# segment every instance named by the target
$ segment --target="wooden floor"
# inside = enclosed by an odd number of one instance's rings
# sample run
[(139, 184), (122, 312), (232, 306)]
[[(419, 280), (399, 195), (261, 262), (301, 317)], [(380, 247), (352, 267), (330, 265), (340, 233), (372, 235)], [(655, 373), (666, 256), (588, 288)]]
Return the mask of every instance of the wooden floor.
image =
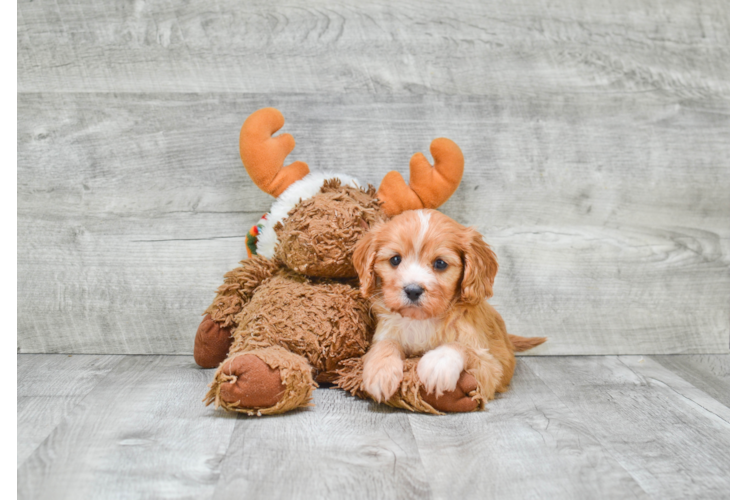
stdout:
[(332, 388), (315, 392), (315, 407), (276, 417), (249, 418), (204, 407), (201, 403), (212, 370), (200, 370), (188, 356), (153, 356), (40, 354), (18, 356), (18, 498), (493, 498), (727, 498), (729, 494), (729, 355), (521, 357), (511, 391), (489, 404), (485, 412), (437, 417), (415, 414), (359, 400)]

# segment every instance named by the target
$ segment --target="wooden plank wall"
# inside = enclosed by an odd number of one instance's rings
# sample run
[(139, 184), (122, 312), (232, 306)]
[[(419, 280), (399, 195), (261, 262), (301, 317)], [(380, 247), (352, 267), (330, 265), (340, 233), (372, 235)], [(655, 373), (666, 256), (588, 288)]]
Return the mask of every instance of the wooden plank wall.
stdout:
[(243, 256), (243, 235), (273, 201), (250, 182), (238, 158), (237, 135), (244, 118), (260, 106), (281, 108), (298, 145), (290, 159), (305, 159), (312, 168), (346, 172), (376, 185), (391, 168), (405, 173), (411, 153), (427, 150), (430, 139), (444, 135), (458, 142), (466, 156), (463, 184), (442, 210), (462, 223), (476, 225), (496, 250), (501, 265), (492, 300), (514, 334), (550, 336), (551, 340), (534, 354), (729, 353), (729, 1), (659, 0), (549, 2), (544, 0), (371, 2), (303, 1), (113, 2), (37, 0), (18, 4), (18, 352), (190, 353), (195, 329), (222, 276)]

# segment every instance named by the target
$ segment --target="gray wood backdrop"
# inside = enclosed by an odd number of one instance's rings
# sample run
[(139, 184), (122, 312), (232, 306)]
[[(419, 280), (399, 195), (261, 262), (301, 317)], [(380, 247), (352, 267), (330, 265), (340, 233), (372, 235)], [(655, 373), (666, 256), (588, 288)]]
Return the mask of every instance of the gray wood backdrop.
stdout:
[(449, 136), (463, 148), (467, 163), (462, 185), (442, 211), (481, 230), (499, 255), (500, 266), (493, 301), (514, 334), (551, 337), (535, 354), (729, 353), (729, 1), (662, 0), (570, 0), (360, 2), (308, 1), (165, 1), (37, 0), (18, 4), (18, 352), (190, 354), (194, 332), (222, 276), (243, 256), (243, 235), (273, 201), (252, 184), (239, 161), (237, 138), (242, 121), (255, 109), (272, 105), (282, 110), (298, 145), (291, 158), (307, 161), (311, 168), (347, 172), (376, 185), (389, 169), (407, 173), (408, 158), (438, 136)]

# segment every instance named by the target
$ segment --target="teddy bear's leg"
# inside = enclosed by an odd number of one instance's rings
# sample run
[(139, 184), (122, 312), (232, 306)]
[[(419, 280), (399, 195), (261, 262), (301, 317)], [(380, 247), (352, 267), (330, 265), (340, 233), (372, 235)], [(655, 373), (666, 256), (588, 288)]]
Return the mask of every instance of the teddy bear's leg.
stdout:
[[(446, 392), (438, 397), (434, 394), (427, 394), (417, 373), (417, 365), (420, 358), (409, 358), (404, 361), (403, 378), (399, 390), (385, 403), (391, 406), (406, 409), (411, 411), (438, 414), (445, 412), (468, 412), (483, 409), (487, 400), (479, 393), (476, 379), (464, 370), (461, 374), (455, 390)], [(348, 391), (355, 396), (374, 399), (363, 390), (363, 358), (353, 358), (340, 363), (342, 367), (338, 372), (341, 377), (336, 381), (336, 386)]]
[(224, 328), (215, 322), (208, 313), (203, 319), (199, 327), (195, 338), (193, 355), (196, 363), (203, 368), (215, 368), (225, 359), (229, 352), (232, 343), (231, 328)]
[(483, 407), (485, 400), (474, 397), (478, 389), (478, 383), (474, 376), (464, 370), (458, 380), (456, 388), (452, 391), (446, 391), (441, 395), (437, 397), (435, 393), (427, 393), (423, 385), (419, 389), (419, 397), (438, 411), (445, 412), (470, 412)]
[(221, 364), (217, 371), (208, 393), (205, 398), (206, 404), (215, 403), (216, 407), (222, 407), (227, 410), (259, 415), (266, 415), (283, 413), (302, 406), (309, 406), (313, 391), (317, 386), (312, 376), (312, 368), (306, 359), (279, 346), (273, 346), (245, 352), (234, 353)]
[(260, 256), (242, 261), (240, 266), (229, 272), (224, 277), (224, 283), (220, 286), (212, 303), (208, 308), (196, 334), (194, 348), (194, 358), (197, 364), (204, 368), (215, 368), (225, 359), (229, 352), (232, 341), (231, 332), (237, 325), (236, 317), (253, 295), (256, 288), (276, 273), (278, 269), (278, 262)]

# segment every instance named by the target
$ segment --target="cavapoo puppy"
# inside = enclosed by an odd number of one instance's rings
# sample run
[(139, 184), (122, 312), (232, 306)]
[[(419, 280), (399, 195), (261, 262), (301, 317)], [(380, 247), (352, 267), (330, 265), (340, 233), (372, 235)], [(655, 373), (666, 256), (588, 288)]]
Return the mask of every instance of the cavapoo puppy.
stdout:
[(525, 338), (507, 334), (503, 319), (486, 299), (492, 296), (494, 278), (498, 270), (498, 262), (494, 253), (476, 230), (461, 225), (440, 212), (433, 210), (411, 210), (371, 229), (356, 246), (353, 257), (363, 295), (370, 298), (377, 325), (372, 345), (363, 360), (363, 388), (378, 402), (387, 401), (398, 388), (403, 376), (403, 361), (405, 357), (422, 356), (417, 366), (417, 373), (426, 391), (438, 395), (454, 390), (463, 370), (474, 376), (478, 384), (477, 392), (486, 399), (493, 399), (495, 393), (507, 391), (515, 366), (514, 351), (523, 351), (544, 343), (545, 338)]

